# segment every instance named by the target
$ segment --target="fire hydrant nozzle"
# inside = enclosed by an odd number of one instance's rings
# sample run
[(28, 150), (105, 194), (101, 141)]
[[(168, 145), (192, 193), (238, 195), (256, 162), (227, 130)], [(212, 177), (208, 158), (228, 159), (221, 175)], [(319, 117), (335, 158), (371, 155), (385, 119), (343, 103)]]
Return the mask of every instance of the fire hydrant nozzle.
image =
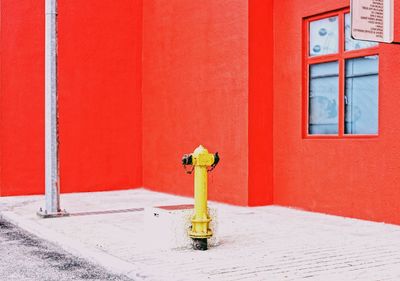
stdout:
[[(197, 250), (207, 250), (207, 239), (213, 236), (212, 231), (209, 226), (211, 221), (208, 211), (207, 200), (207, 173), (213, 170), (220, 160), (218, 153), (210, 154), (201, 144), (193, 153), (184, 155), (182, 159), (182, 163), (185, 169), (187, 173), (192, 173), (194, 169), (194, 186), (195, 208), (195, 212), (191, 220), (192, 224), (189, 235), (193, 240), (193, 247)], [(192, 171), (187, 171), (186, 169), (186, 165), (192, 165)]]

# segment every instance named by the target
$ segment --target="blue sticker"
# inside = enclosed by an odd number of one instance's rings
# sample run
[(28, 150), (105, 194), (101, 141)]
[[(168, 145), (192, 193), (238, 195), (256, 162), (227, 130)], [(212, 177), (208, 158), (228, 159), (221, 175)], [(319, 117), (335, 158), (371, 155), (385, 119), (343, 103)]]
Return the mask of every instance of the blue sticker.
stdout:
[(321, 49), (320, 45), (315, 45), (313, 49), (313, 50), (315, 53), (319, 53), (321, 50)]
[(319, 35), (322, 36), (328, 35), (326, 34), (328, 33), (327, 30), (325, 28), (321, 28), (319, 31)]

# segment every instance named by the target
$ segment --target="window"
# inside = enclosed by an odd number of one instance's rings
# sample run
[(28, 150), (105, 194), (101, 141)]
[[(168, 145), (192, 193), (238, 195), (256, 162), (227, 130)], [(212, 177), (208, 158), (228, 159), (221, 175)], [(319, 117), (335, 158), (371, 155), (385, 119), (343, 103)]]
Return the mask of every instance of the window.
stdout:
[(305, 46), (305, 99), (305, 135), (309, 137), (321, 136), (326, 137), (344, 137), (378, 135), (378, 85), (379, 61), (378, 44), (373, 42), (355, 40), (351, 38), (351, 21), (349, 10), (345, 9), (320, 16), (305, 19), (305, 29), (306, 35)]

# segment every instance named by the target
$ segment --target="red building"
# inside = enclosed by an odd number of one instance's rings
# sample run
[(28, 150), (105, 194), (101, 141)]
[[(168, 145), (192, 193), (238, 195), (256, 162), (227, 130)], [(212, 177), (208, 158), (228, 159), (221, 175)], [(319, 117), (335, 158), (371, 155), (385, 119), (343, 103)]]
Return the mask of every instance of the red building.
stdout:
[[(144, 0), (59, 0), (59, 62), (59, 140), (61, 192), (74, 192), (110, 190), (144, 187), (157, 191), (192, 196), (192, 178), (183, 174), (180, 157), (202, 143), (211, 151), (219, 151), (222, 159), (215, 174), (211, 176), (209, 194), (211, 200), (246, 206), (274, 204), (351, 217), (400, 224), (400, 124), (396, 124), (400, 100), (397, 93), (400, 86), (400, 46), (357, 41), (350, 39), (349, 0), (290, 0), (284, 1), (262, 0)], [(2, 0), (1, 4), (0, 129), (0, 196), (39, 194), (44, 193), (44, 1), (30, 0)]]

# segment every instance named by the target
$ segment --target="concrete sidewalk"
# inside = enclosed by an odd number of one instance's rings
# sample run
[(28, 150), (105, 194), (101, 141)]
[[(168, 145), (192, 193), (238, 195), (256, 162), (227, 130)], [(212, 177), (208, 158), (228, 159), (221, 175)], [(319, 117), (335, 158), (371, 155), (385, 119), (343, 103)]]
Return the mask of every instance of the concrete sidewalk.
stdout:
[(62, 207), (74, 215), (70, 217), (51, 219), (41, 219), (36, 216), (36, 212), (44, 203), (44, 196), (0, 198), (0, 216), (42, 238), (58, 244), (66, 250), (103, 266), (115, 273), (124, 274), (135, 280), (253, 280), (333, 280), (337, 281), (350, 280), (400, 280), (400, 227), (306, 212), (274, 206), (254, 208), (235, 207), (221, 204), (209, 203), (218, 210), (218, 244), (205, 252), (194, 251), (189, 248), (171, 249), (156, 249), (153, 242), (145, 232), (144, 223), (145, 216), (142, 208), (165, 205), (191, 204), (193, 199), (173, 196), (140, 189), (126, 191), (71, 194), (61, 195)]

